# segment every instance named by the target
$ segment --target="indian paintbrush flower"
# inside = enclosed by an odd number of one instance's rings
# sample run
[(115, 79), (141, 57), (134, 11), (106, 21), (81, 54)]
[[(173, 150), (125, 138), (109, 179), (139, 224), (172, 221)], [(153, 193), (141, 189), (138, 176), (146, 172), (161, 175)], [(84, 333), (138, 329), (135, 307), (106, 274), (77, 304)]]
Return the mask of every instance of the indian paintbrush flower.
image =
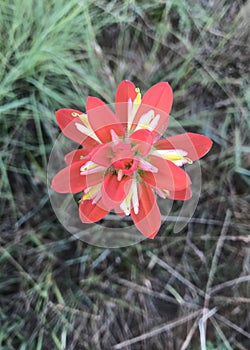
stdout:
[(86, 114), (80, 111), (71, 109), (61, 109), (56, 112), (56, 119), (61, 129), (65, 135), (80, 144), (82, 148), (74, 150), (65, 156), (66, 167), (59, 172), (52, 180), (52, 188), (59, 193), (74, 193), (83, 192), (79, 205), (79, 215), (82, 223), (90, 223), (97, 222), (113, 209), (118, 216), (131, 215), (133, 221), (139, 231), (144, 235), (153, 239), (161, 225), (161, 215), (155, 196), (179, 200), (188, 200), (192, 195), (190, 187), (191, 181), (188, 175), (181, 167), (185, 164), (189, 164), (205, 155), (212, 146), (212, 142), (208, 137), (193, 133), (185, 133), (159, 140), (168, 125), (170, 111), (172, 107), (173, 95), (170, 85), (166, 82), (160, 82), (149, 89), (142, 98), (140, 91), (132, 82), (125, 80), (120, 83), (117, 89), (114, 112), (102, 101), (98, 98), (89, 96), (86, 103)]

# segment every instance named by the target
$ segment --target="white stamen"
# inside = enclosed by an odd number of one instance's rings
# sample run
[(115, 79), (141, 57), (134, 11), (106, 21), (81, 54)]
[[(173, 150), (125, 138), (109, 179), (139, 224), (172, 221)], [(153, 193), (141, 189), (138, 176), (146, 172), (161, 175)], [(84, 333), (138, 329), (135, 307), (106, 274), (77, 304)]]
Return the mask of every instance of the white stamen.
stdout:
[(95, 163), (91, 161), (88, 161), (87, 163), (83, 165), (80, 169), (81, 175), (86, 175), (102, 171), (106, 168)]
[[(85, 201), (83, 200), (93, 199), (93, 201), (97, 199), (95, 198), (100, 195), (98, 194), (101, 194), (100, 190), (101, 186), (101, 184), (97, 184), (97, 185), (92, 186), (84, 190), (84, 195), (83, 195), (81, 200)], [(98, 201), (100, 197), (96, 200)]]
[(88, 128), (83, 125), (79, 123), (75, 123), (76, 128), (82, 133), (94, 139), (98, 142), (100, 143), (100, 141), (96, 135), (95, 134), (93, 130)]
[(149, 124), (148, 129), (149, 131), (153, 131), (157, 126), (160, 119), (160, 115), (158, 113)]
[(165, 155), (182, 156), (186, 156), (187, 154), (187, 152), (181, 149), (172, 149), (168, 150), (157, 150), (158, 153), (161, 153), (159, 154), (163, 156)]
[(92, 202), (93, 205), (97, 203), (101, 197), (102, 195), (101, 191), (98, 191), (98, 192), (94, 198)]
[(122, 169), (119, 169), (117, 176), (117, 180), (120, 182), (123, 176), (123, 172)]
[(86, 135), (89, 135), (90, 134), (90, 130), (86, 127), (83, 125), (79, 123), (75, 123), (77, 129), (81, 132)]
[(155, 173), (159, 172), (158, 171), (158, 168), (157, 168), (148, 162), (143, 159), (140, 159), (139, 161), (139, 165), (141, 169)]
[(118, 136), (112, 128), (110, 131), (110, 132), (112, 139), (112, 141), (115, 143), (113, 144), (117, 144), (119, 141), (119, 137)]
[(123, 201), (120, 206), (120, 208), (124, 211), (125, 215), (130, 215), (131, 205), (131, 199), (133, 194), (132, 189), (132, 185), (129, 191), (129, 192), (126, 197)]
[(177, 166), (181, 167), (182, 165), (187, 164), (187, 161), (184, 157), (182, 160), (178, 160), (174, 161), (172, 159), (172, 163), (173, 163)]
[(132, 196), (132, 204), (134, 211), (135, 214), (137, 215), (139, 212), (139, 203), (138, 192), (136, 180), (133, 180), (132, 187), (131, 186)]
[(157, 188), (156, 186), (155, 191), (158, 195), (160, 197), (164, 199), (166, 198), (166, 194), (159, 188)]
[(149, 110), (149, 111), (141, 116), (139, 120), (137, 128), (139, 129), (144, 128), (148, 128), (150, 122), (154, 116), (154, 112), (153, 110)]
[(170, 161), (176, 165), (179, 166), (181, 166), (185, 164), (190, 162), (189, 158), (184, 157), (189, 153), (181, 149), (171, 149), (169, 150), (155, 150), (150, 153), (156, 155), (160, 156), (165, 159)]
[(89, 170), (83, 171), (79, 174), (83, 175), (87, 175), (103, 171), (103, 170), (107, 168), (100, 166)]
[(130, 202), (128, 203), (127, 204), (126, 197), (120, 205), (121, 210), (123, 210), (123, 212), (124, 212), (126, 216), (130, 215)]
[(85, 194), (89, 192), (92, 188), (93, 187), (89, 187), (84, 190)]
[(133, 103), (131, 99), (130, 97), (128, 100), (128, 123), (127, 127), (129, 131), (131, 127), (136, 113), (136, 109), (134, 108)]
[(81, 166), (80, 171), (86, 171), (90, 169), (95, 168), (98, 166), (97, 164), (91, 161), (86, 162), (85, 164)]

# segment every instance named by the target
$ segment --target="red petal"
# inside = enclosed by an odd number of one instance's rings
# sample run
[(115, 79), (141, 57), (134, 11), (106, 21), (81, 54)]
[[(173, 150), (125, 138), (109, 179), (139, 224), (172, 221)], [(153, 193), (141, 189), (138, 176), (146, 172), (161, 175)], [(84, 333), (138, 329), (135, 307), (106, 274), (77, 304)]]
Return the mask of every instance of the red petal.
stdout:
[(91, 153), (91, 161), (92, 161), (99, 165), (103, 166), (108, 167), (111, 165), (114, 154), (113, 151), (113, 144), (111, 143), (107, 143), (109, 144), (103, 144), (96, 147)]
[(154, 139), (153, 133), (148, 130), (144, 129), (140, 129), (131, 134), (129, 137), (130, 140), (134, 141), (135, 145), (134, 149), (138, 150), (141, 156), (146, 156), (149, 152), (152, 146)]
[(84, 164), (81, 160), (80, 162), (75, 162), (63, 169), (58, 173), (54, 177), (51, 185), (52, 189), (59, 193), (76, 193), (80, 192), (89, 187), (93, 186), (102, 182), (104, 176), (104, 172), (100, 172), (87, 175), (80, 175), (80, 167)]
[(135, 86), (132, 82), (128, 80), (123, 80), (119, 85), (116, 92), (116, 97), (115, 101), (116, 105), (116, 113), (121, 123), (126, 127), (127, 123), (128, 115), (128, 102), (130, 98), (132, 102), (133, 102), (137, 95), (137, 93), (135, 90)]
[(181, 149), (187, 152), (187, 157), (192, 160), (196, 160), (204, 156), (210, 149), (212, 145), (211, 139), (206, 136), (194, 133), (183, 133), (185, 134), (176, 135), (160, 141), (154, 145), (158, 150), (167, 149)]
[(164, 189), (172, 191), (179, 191), (184, 189), (188, 187), (191, 183), (191, 181), (188, 175), (185, 171), (174, 164), (170, 161), (169, 161), (157, 156), (150, 156), (149, 162), (158, 169), (158, 173), (151, 173), (146, 171), (141, 176), (145, 181), (153, 186), (157, 187), (160, 189)]
[(111, 141), (112, 139), (110, 131), (112, 128), (118, 136), (124, 136), (124, 130), (121, 123), (120, 123), (115, 115), (105, 103), (99, 99), (95, 97), (89, 96), (87, 99), (86, 106), (88, 117), (89, 122), (91, 126), (95, 133), (101, 141), (101, 142), (106, 143)]
[(109, 212), (105, 207), (102, 201), (102, 199), (100, 199), (96, 204), (92, 204), (92, 200), (86, 200), (81, 204), (79, 206), (79, 214), (80, 218), (83, 223), (93, 223), (98, 221), (102, 219)]
[(170, 199), (179, 200), (187, 200), (191, 198), (192, 196), (192, 192), (190, 188), (191, 187), (187, 187), (186, 189), (179, 191), (174, 192), (170, 191), (169, 192), (169, 197)]
[(65, 158), (64, 158), (67, 165), (69, 165), (74, 162), (77, 162), (82, 161), (82, 164), (84, 164), (90, 159), (89, 155), (90, 151), (85, 149), (77, 149), (79, 150), (74, 150), (65, 155)]
[(139, 183), (139, 210), (138, 214), (134, 214), (134, 210), (131, 210), (131, 215), (134, 222), (138, 230), (144, 235), (149, 238), (154, 238), (160, 228), (161, 224), (161, 216), (159, 208), (156, 201), (155, 196), (151, 188), (147, 184), (143, 183)]
[(118, 181), (117, 176), (112, 174), (113, 173), (109, 173), (105, 176), (102, 188), (102, 195), (103, 201), (106, 207), (111, 210), (112, 209), (118, 206), (124, 200), (128, 193), (132, 183), (132, 181), (128, 176), (124, 176), (121, 180), (122, 181)]
[(142, 175), (141, 176), (142, 179), (147, 183), (154, 187), (158, 187), (160, 186), (157, 186), (157, 182), (155, 177), (153, 173), (148, 171), (144, 171)]
[(102, 183), (105, 175), (105, 171), (100, 171), (95, 173), (89, 174), (85, 176), (86, 180), (86, 188), (88, 188)]
[(136, 114), (133, 124), (137, 124), (141, 116), (145, 113), (152, 109), (155, 111), (155, 115), (160, 114), (160, 119), (157, 126), (154, 131), (161, 135), (165, 130), (168, 124), (168, 117), (172, 107), (173, 99), (173, 94), (172, 90), (170, 86), (167, 82), (161, 82), (156, 84), (149, 89), (143, 96), (140, 106)]
[(100, 143), (97, 142), (97, 141), (90, 137), (85, 135), (79, 131), (76, 127), (75, 123), (83, 124), (80, 118), (72, 116), (72, 113), (83, 114), (80, 111), (72, 109), (68, 109), (64, 108), (65, 109), (61, 109), (56, 112), (56, 117), (58, 124), (60, 127), (63, 133), (69, 138), (85, 146), (86, 148), (91, 149)]
[(81, 175), (80, 173), (80, 169), (83, 164), (82, 162), (76, 162), (71, 165), (63, 169), (58, 173), (55, 176), (52, 181), (52, 182), (51, 186), (54, 191), (61, 193), (76, 193), (80, 192), (84, 189), (86, 188), (86, 177)]
[(148, 105), (156, 108), (163, 111), (164, 111), (168, 116), (170, 112), (172, 107), (173, 99), (173, 94), (172, 89), (169, 84), (170, 83), (164, 82), (160, 82), (151, 87), (143, 96), (142, 100), (142, 104)]

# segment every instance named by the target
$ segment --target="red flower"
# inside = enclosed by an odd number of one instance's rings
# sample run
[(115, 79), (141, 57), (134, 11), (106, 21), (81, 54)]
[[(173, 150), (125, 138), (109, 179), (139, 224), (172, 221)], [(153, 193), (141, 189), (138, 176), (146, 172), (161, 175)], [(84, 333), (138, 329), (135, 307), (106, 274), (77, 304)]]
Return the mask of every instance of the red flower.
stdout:
[(126, 80), (121, 82), (117, 89), (115, 102), (116, 110), (115, 114), (104, 102), (94, 97), (88, 97), (86, 105), (87, 114), (85, 114), (77, 110), (67, 109), (61, 109), (55, 113), (59, 125), (65, 135), (83, 146), (83, 148), (73, 151), (66, 155), (65, 160), (67, 167), (63, 169), (53, 178), (52, 187), (55, 191), (62, 193), (76, 193), (84, 191), (79, 207), (80, 220), (84, 223), (91, 223), (101, 220), (111, 209), (121, 216), (130, 215), (139, 231), (144, 235), (153, 239), (161, 225), (161, 215), (156, 199), (156, 194), (163, 198), (186, 200), (190, 198), (192, 194), (190, 187), (191, 181), (188, 174), (180, 167), (204, 156), (212, 146), (212, 142), (207, 136), (191, 133), (186, 133), (159, 140), (168, 125), (168, 118), (172, 105), (173, 97), (172, 90), (167, 82), (158, 83), (149, 89), (141, 99), (140, 90), (131, 82)]

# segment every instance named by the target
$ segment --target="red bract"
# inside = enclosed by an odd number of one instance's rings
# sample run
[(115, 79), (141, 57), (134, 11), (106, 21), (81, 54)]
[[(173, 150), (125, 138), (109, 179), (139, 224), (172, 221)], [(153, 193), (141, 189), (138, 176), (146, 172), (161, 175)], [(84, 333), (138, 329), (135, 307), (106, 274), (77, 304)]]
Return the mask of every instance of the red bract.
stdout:
[(191, 181), (187, 173), (180, 167), (204, 156), (212, 146), (212, 142), (207, 136), (191, 133), (186, 133), (159, 140), (167, 126), (173, 99), (172, 89), (167, 82), (158, 83), (149, 89), (141, 99), (141, 92), (132, 82), (125, 80), (120, 83), (117, 90), (115, 103), (116, 111), (114, 112), (103, 102), (99, 99), (94, 97), (88, 97), (86, 105), (86, 115), (78, 110), (66, 109), (61, 109), (55, 113), (59, 125), (65, 135), (75, 141), (81, 144), (83, 148), (73, 151), (66, 155), (65, 160), (67, 167), (61, 170), (53, 179), (51, 188), (60, 193), (76, 193), (84, 191), (80, 201), (79, 210), (80, 219), (84, 223), (92, 223), (100, 220), (112, 209), (120, 216), (130, 215), (139, 231), (144, 235), (153, 239), (161, 225), (161, 215), (156, 199), (156, 194), (163, 198), (186, 200), (190, 198), (192, 194), (190, 187)]

